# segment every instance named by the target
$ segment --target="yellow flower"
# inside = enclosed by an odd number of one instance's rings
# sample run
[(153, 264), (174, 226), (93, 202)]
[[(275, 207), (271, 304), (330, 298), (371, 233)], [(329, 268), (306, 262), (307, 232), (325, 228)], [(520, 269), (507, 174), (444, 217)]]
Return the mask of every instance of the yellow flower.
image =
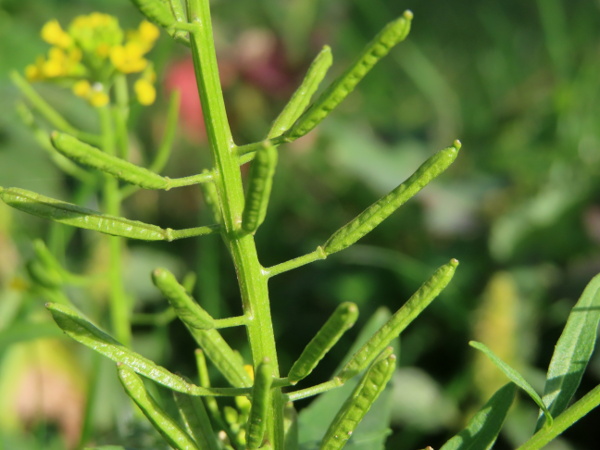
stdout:
[(141, 72), (147, 67), (148, 62), (144, 57), (143, 59), (144, 52), (141, 46), (135, 42), (129, 42), (123, 46), (116, 46), (111, 49), (110, 54), (110, 58), (112, 63), (117, 70), (125, 74)]
[(73, 85), (72, 89), (74, 93), (78, 96), (83, 98), (87, 98), (91, 92), (92, 88), (90, 84), (87, 80), (80, 80)]
[(109, 101), (109, 97), (106, 93), (102, 92), (93, 91), (88, 100), (91, 105), (95, 107), (101, 107), (107, 105)]
[(154, 42), (158, 39), (160, 32), (158, 28), (153, 24), (149, 22), (144, 20), (140, 24), (138, 28), (139, 36), (141, 41), (148, 43), (151, 47)]
[(70, 36), (64, 31), (56, 19), (55, 19), (48, 22), (42, 27), (41, 34), (42, 39), (48, 43), (56, 46), (62, 48), (67, 48), (72, 45), (72, 40)]
[(134, 90), (136, 94), (137, 99), (139, 103), (146, 106), (151, 104), (155, 102), (156, 96), (156, 92), (155, 88), (150, 81), (144, 78), (139, 78), (134, 84)]

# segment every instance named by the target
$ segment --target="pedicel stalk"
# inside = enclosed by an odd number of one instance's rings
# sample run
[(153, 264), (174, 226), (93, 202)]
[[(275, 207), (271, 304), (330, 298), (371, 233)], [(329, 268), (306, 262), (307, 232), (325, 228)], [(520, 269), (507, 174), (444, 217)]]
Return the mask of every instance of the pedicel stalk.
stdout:
[[(429, 158), (414, 174), (337, 231), (312, 252), (267, 268), (261, 265), (254, 237), (267, 215), (272, 182), (281, 146), (309, 133), (333, 111), (380, 60), (408, 35), (413, 17), (410, 10), (384, 27), (349, 67), (313, 100), (332, 62), (330, 47), (325, 47), (315, 59), (306, 76), (262, 141), (241, 145), (233, 141), (220, 84), (208, 0), (132, 0), (148, 20), (126, 38), (115, 19), (98, 13), (76, 19), (65, 32), (55, 20), (46, 24), (41, 35), (53, 46), (48, 56), (26, 69), (27, 81), (69, 81), (75, 94), (86, 99), (99, 115), (102, 130), (98, 135), (75, 129), (44, 101), (24, 78), (14, 73), (13, 78), (35, 112), (54, 127), (49, 139), (54, 151), (79, 170), (102, 174), (103, 211), (98, 211), (18, 188), (0, 188), (0, 197), (10, 206), (53, 221), (110, 235), (113, 324), (111, 337), (78, 312), (69, 302), (46, 305), (58, 325), (72, 338), (116, 362), (123, 388), (170, 446), (177, 448), (295, 449), (297, 438), (292, 402), (342, 386), (354, 376), (361, 379), (324, 434), (320, 449), (341, 449), (392, 377), (396, 360), (389, 345), (451, 281), (459, 261), (453, 259), (442, 267), (369, 339), (330, 381), (298, 391), (294, 385), (309, 375), (346, 330), (355, 323), (359, 309), (350, 302), (339, 306), (285, 375), (280, 368), (271, 318), (268, 279), (339, 252), (361, 239), (451, 165), (460, 150), (459, 140)], [(212, 318), (167, 269), (157, 268), (151, 278), (202, 350), (197, 355), (200, 386), (173, 373), (129, 348), (129, 312), (120, 276), (122, 239), (167, 240), (219, 234), (227, 247), (238, 278), (243, 314), (238, 317)], [(127, 127), (129, 91), (126, 75), (140, 74), (132, 89), (142, 105), (154, 101), (153, 70), (145, 56), (159, 32), (153, 23), (165, 29), (172, 38), (190, 47), (214, 166), (183, 178), (171, 178), (159, 173), (167, 158), (176, 120), (172, 115), (159, 156), (147, 168), (131, 163)], [(120, 216), (120, 200), (140, 189), (167, 189), (200, 184), (217, 222), (183, 230), (164, 228)], [(244, 362), (218, 331), (230, 327), (246, 327), (252, 360)], [(172, 390), (180, 417), (171, 417), (146, 389), (140, 375)], [(204, 357), (223, 375), (229, 387), (211, 387)], [(235, 397), (239, 412), (233, 415), (221, 412), (213, 397)], [(242, 181), (241, 164), (252, 161), (246, 190)]]

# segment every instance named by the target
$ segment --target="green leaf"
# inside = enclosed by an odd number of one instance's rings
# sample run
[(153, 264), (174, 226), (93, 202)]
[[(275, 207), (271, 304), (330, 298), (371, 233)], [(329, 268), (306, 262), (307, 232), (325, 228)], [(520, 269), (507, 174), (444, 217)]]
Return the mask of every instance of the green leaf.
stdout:
[(513, 383), (509, 383), (498, 390), (490, 399), (473, 417), (469, 422), (465, 429), (445, 443), (439, 450), (490, 450), (495, 442), (505, 420), (509, 409), (513, 402), (516, 391), (516, 387)]
[(54, 320), (63, 331), (73, 339), (118, 363), (123, 363), (138, 373), (158, 383), (176, 391), (192, 395), (226, 395), (230, 396), (241, 395), (248, 392), (247, 390), (220, 388), (203, 388), (194, 385), (128, 348), (124, 346), (80, 315), (73, 308), (63, 305), (50, 303), (45, 306), (52, 315)]
[(550, 426), (553, 420), (552, 416), (537, 393), (530, 384), (526, 381), (524, 377), (493, 353), (488, 347), (481, 343), (474, 341), (470, 341), (469, 345), (483, 352), (511, 381), (527, 393), (544, 412), (546, 419), (546, 424)]
[[(600, 275), (596, 275), (589, 283), (578, 301), (572, 309), (564, 329), (556, 345), (549, 367), (542, 399), (551, 414), (555, 417), (564, 411), (575, 393), (581, 381), (582, 376), (593, 353), (597, 336), (600, 317)], [(540, 429), (543, 424), (540, 417), (536, 429)]]
[(131, 368), (124, 364), (118, 363), (118, 369), (119, 379), (129, 397), (135, 402), (154, 427), (173, 448), (180, 449), (189, 449), (191, 450), (204, 447), (198, 447), (187, 433), (164, 411), (147, 391), (142, 380)]

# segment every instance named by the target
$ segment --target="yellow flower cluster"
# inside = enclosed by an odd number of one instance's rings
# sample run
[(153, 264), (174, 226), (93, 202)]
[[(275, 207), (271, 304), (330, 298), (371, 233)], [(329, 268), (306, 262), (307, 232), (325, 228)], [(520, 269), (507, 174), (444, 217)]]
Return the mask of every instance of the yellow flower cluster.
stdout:
[(38, 57), (35, 63), (28, 66), (25, 71), (27, 78), (31, 81), (58, 80), (71, 83), (74, 94), (86, 99), (94, 106), (105, 106), (109, 101), (109, 91), (114, 74), (141, 74), (134, 84), (134, 91), (139, 102), (145, 106), (154, 102), (156, 95), (154, 84), (156, 78), (152, 66), (145, 56), (152, 48), (159, 35), (158, 27), (144, 20), (137, 29), (124, 32), (115, 17), (100, 12), (76, 17), (65, 32), (57, 20), (51, 20), (44, 25), (41, 31), (41, 38), (52, 46), (47, 55)]

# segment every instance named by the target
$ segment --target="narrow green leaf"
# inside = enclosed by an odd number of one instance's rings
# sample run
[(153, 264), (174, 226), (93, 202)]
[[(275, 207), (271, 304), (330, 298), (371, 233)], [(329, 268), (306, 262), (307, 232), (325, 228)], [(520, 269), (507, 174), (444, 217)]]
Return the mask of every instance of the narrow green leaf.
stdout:
[(173, 390), (192, 395), (240, 395), (247, 391), (237, 389), (215, 388), (202, 388), (192, 384), (126, 347), (98, 328), (70, 307), (49, 302), (46, 306), (55, 321), (62, 330), (73, 339), (118, 363), (123, 363), (138, 373), (152, 380)]
[(550, 426), (545, 426), (537, 432), (524, 444), (516, 450), (538, 450), (546, 447), (545, 446), (575, 423), (600, 405), (600, 385), (598, 385), (579, 400), (573, 404), (557, 417)]
[[(564, 329), (556, 345), (548, 370), (544, 392), (542, 400), (554, 418), (564, 411), (575, 393), (594, 350), (600, 318), (600, 275), (596, 275), (589, 283), (580, 298), (571, 311)], [(541, 429), (543, 423), (541, 416), (536, 428)]]
[(196, 302), (190, 297), (183, 286), (178, 283), (174, 275), (166, 269), (159, 268), (154, 270), (152, 274), (152, 280), (155, 285), (167, 299), (176, 312), (178, 317), (190, 328), (207, 330), (214, 328), (214, 319)]
[(337, 342), (346, 331), (354, 325), (358, 316), (358, 308), (354, 303), (344, 302), (338, 306), (331, 316), (305, 348), (301, 355), (293, 365), (288, 375), (288, 379), (293, 385), (310, 374), (325, 355)]
[(513, 383), (509, 383), (498, 390), (490, 399), (473, 417), (469, 422), (465, 429), (445, 443), (439, 450), (487, 450), (492, 448), (501, 430), (516, 393), (516, 387)]
[(273, 123), (267, 137), (270, 139), (280, 135), (291, 127), (294, 123), (306, 109), (313, 95), (320, 85), (332, 63), (332, 55), (330, 47), (324, 46), (321, 51), (314, 60), (308, 70), (302, 82), (282, 111)]
[(367, 371), (351, 395), (342, 406), (326, 433), (322, 441), (320, 448), (322, 450), (334, 450), (341, 449), (350, 438), (354, 430), (384, 389), (386, 385), (392, 376), (396, 365), (396, 357), (392, 353), (392, 349), (389, 348), (383, 351)]
[(273, 367), (269, 360), (265, 359), (259, 364), (255, 374), (254, 386), (252, 390), (251, 407), (248, 420), (247, 429), (247, 448), (251, 450), (259, 449), (264, 439), (268, 419), (267, 415), (272, 413), (270, 400), (271, 396), (271, 387), (273, 380)]
[(531, 385), (526, 381), (524, 377), (493, 353), (488, 347), (481, 343), (474, 341), (470, 341), (469, 345), (483, 352), (511, 381), (527, 393), (544, 412), (546, 419), (546, 423), (549, 427), (552, 424), (553, 418), (540, 397)]
[(256, 152), (256, 156), (252, 164), (249, 177), (244, 209), (242, 217), (242, 229), (249, 233), (254, 233), (264, 220), (265, 218), (271, 191), (273, 178), (278, 156), (277, 149), (265, 141), (265, 144)]
[(220, 228), (216, 226), (208, 226), (182, 230), (164, 229), (157, 226), (137, 221), (109, 215), (38, 194), (34, 192), (18, 188), (0, 188), (0, 198), (10, 206), (33, 215), (68, 225), (112, 235), (148, 241), (161, 240), (171, 241), (175, 239), (210, 234), (215, 232)]
[(188, 435), (192, 437), (200, 449), (215, 450), (220, 449), (216, 436), (205, 408), (203, 398), (199, 397), (191, 396), (174, 391), (173, 395), (186, 431)]
[(376, 227), (407, 201), (417, 193), (452, 164), (456, 158), (461, 145), (459, 141), (455, 141), (453, 145), (437, 153), (424, 162), (406, 181), (366, 209), (355, 218), (334, 233), (323, 246), (325, 253), (329, 255), (349, 247)]
[(120, 381), (128, 395), (138, 406), (154, 427), (173, 448), (180, 449), (203, 449), (209, 447), (198, 447), (187, 433), (164, 411), (147, 391), (142, 380), (131, 368), (124, 364), (119, 363), (117, 367)]
[(458, 262), (455, 258), (438, 269), (417, 291), (352, 357), (337, 376), (343, 381), (352, 377), (364, 370), (378, 354), (386, 348), (394, 338), (398, 337), (403, 330), (429, 305), (449, 283), (454, 275)]
[(410, 30), (410, 26), (413, 15), (410, 11), (405, 11), (401, 17), (386, 25), (383, 29), (366, 47), (354, 63), (321, 94), (315, 102), (284, 135), (286, 141), (292, 141), (306, 134), (318, 125), (355, 87), (379, 60), (385, 56), (394, 46), (406, 38)]

